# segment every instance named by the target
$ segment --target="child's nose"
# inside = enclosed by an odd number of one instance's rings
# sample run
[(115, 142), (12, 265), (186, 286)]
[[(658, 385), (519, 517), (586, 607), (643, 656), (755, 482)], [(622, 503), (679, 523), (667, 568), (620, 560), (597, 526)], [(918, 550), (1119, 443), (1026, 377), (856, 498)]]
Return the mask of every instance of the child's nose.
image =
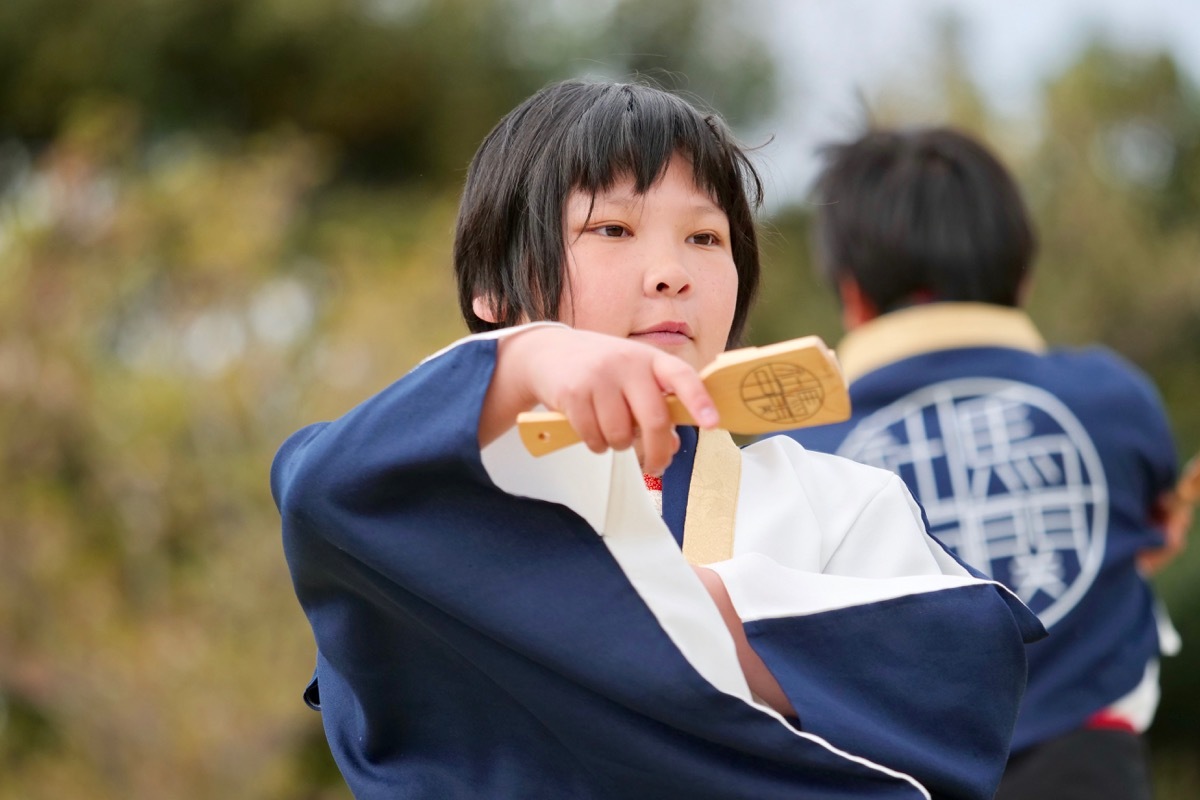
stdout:
[(677, 249), (668, 247), (658, 249), (655, 253), (651, 254), (645, 277), (645, 287), (648, 294), (664, 294), (672, 296), (685, 292), (690, 288), (690, 275), (681, 253)]

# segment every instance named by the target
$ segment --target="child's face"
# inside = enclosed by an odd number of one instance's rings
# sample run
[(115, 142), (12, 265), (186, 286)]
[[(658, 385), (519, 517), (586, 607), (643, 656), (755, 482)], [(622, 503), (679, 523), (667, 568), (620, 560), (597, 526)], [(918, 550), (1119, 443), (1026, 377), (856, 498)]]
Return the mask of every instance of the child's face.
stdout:
[(732, 254), (728, 219), (722, 209), (693, 183), (689, 162), (676, 155), (659, 182), (641, 196), (635, 194), (632, 179), (618, 181), (609, 191), (597, 193), (594, 199), (579, 190), (568, 197), (565, 228), (568, 286), (561, 303), (561, 321), (576, 327), (642, 341), (681, 358), (698, 369), (710, 363), (725, 347), (735, 313), (738, 277)]

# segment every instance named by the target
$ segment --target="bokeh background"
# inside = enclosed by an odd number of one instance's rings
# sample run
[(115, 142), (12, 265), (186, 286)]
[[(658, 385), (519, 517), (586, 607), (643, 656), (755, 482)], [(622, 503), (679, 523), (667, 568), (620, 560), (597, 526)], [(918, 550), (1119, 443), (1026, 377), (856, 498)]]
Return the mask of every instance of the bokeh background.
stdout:
[[(764, 212), (766, 281), (749, 338), (758, 344), (810, 333), (838, 340), (837, 310), (809, 264), (807, 188), (815, 144), (870, 123), (952, 122), (985, 137), (1019, 175), (1041, 231), (1042, 247), (1031, 313), (1052, 343), (1104, 342), (1144, 368), (1160, 385), (1184, 457), (1200, 448), (1200, 104), (1186, 30), (1200, 31), (1200, 17), (1188, 1), (1093, 3), (1049, 18), (1032, 3), (962, 4), (850, 0), (120, 0), (1, 0), (0, 5), (0, 800), (147, 798), (348, 799), (325, 746), (317, 715), (299, 702), (315, 653), (283, 562), (266, 476), (274, 449), (297, 426), (339, 414), (460, 334), (450, 270), (451, 231), (458, 192), (474, 147), (503, 113), (548, 81), (570, 76), (644, 77), (721, 110), (756, 151), (772, 197)], [(1156, 579), (1186, 643), (1164, 667), (1164, 703), (1152, 734), (1161, 799), (1200, 797), (1200, 555), (1190, 551)]]

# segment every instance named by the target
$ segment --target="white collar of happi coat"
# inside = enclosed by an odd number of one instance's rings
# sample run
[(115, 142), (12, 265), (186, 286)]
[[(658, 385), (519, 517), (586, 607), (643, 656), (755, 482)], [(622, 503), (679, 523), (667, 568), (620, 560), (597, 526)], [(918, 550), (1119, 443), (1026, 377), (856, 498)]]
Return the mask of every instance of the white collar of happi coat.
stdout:
[(1001, 347), (1039, 353), (1046, 351), (1046, 343), (1026, 313), (1021, 309), (982, 303), (956, 302), (937, 302), (910, 307), (885, 314), (849, 332), (838, 345), (837, 354), (847, 381), (853, 381), (872, 371), (903, 359), (930, 352), (969, 347)]
[(643, 480), (640, 466), (632, 450), (595, 454), (579, 443), (536, 459), (526, 451), (515, 428), (496, 439), (481, 451), (482, 463), (496, 486), (510, 494), (559, 503), (575, 511), (598, 533), (632, 585), (688, 661), (716, 688), (749, 702), (753, 701), (738, 661), (733, 642), (719, 614), (656, 509)]
[[(482, 464), (497, 487), (511, 494), (559, 503), (573, 510), (601, 535), (610, 552), (672, 640), (703, 677), (720, 690), (743, 699), (783, 721), (774, 711), (754, 702), (739, 663), (732, 640), (716, 608), (680, 550), (646, 489), (634, 451), (593, 453), (579, 443), (536, 459), (528, 453), (514, 427), (481, 450)], [(715, 547), (703, 548), (699, 556), (711, 557), (707, 551), (726, 554), (732, 547), (733, 514), (736, 507), (737, 475), (729, 476), (729, 468), (741, 466), (737, 449), (731, 440), (716, 449), (717, 482), (726, 489), (723, 500), (707, 512), (719, 511)], [(475, 340), (512, 336), (534, 326), (528, 325), (465, 337), (445, 350)]]

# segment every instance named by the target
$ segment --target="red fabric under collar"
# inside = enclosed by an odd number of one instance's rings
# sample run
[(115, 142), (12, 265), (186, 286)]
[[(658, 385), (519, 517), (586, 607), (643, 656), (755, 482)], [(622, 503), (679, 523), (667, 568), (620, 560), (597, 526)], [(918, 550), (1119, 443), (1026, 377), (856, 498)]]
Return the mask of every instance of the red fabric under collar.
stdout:
[(1085, 729), (1115, 730), (1136, 733), (1136, 728), (1129, 720), (1109, 710), (1102, 710), (1089, 717), (1084, 724)]

